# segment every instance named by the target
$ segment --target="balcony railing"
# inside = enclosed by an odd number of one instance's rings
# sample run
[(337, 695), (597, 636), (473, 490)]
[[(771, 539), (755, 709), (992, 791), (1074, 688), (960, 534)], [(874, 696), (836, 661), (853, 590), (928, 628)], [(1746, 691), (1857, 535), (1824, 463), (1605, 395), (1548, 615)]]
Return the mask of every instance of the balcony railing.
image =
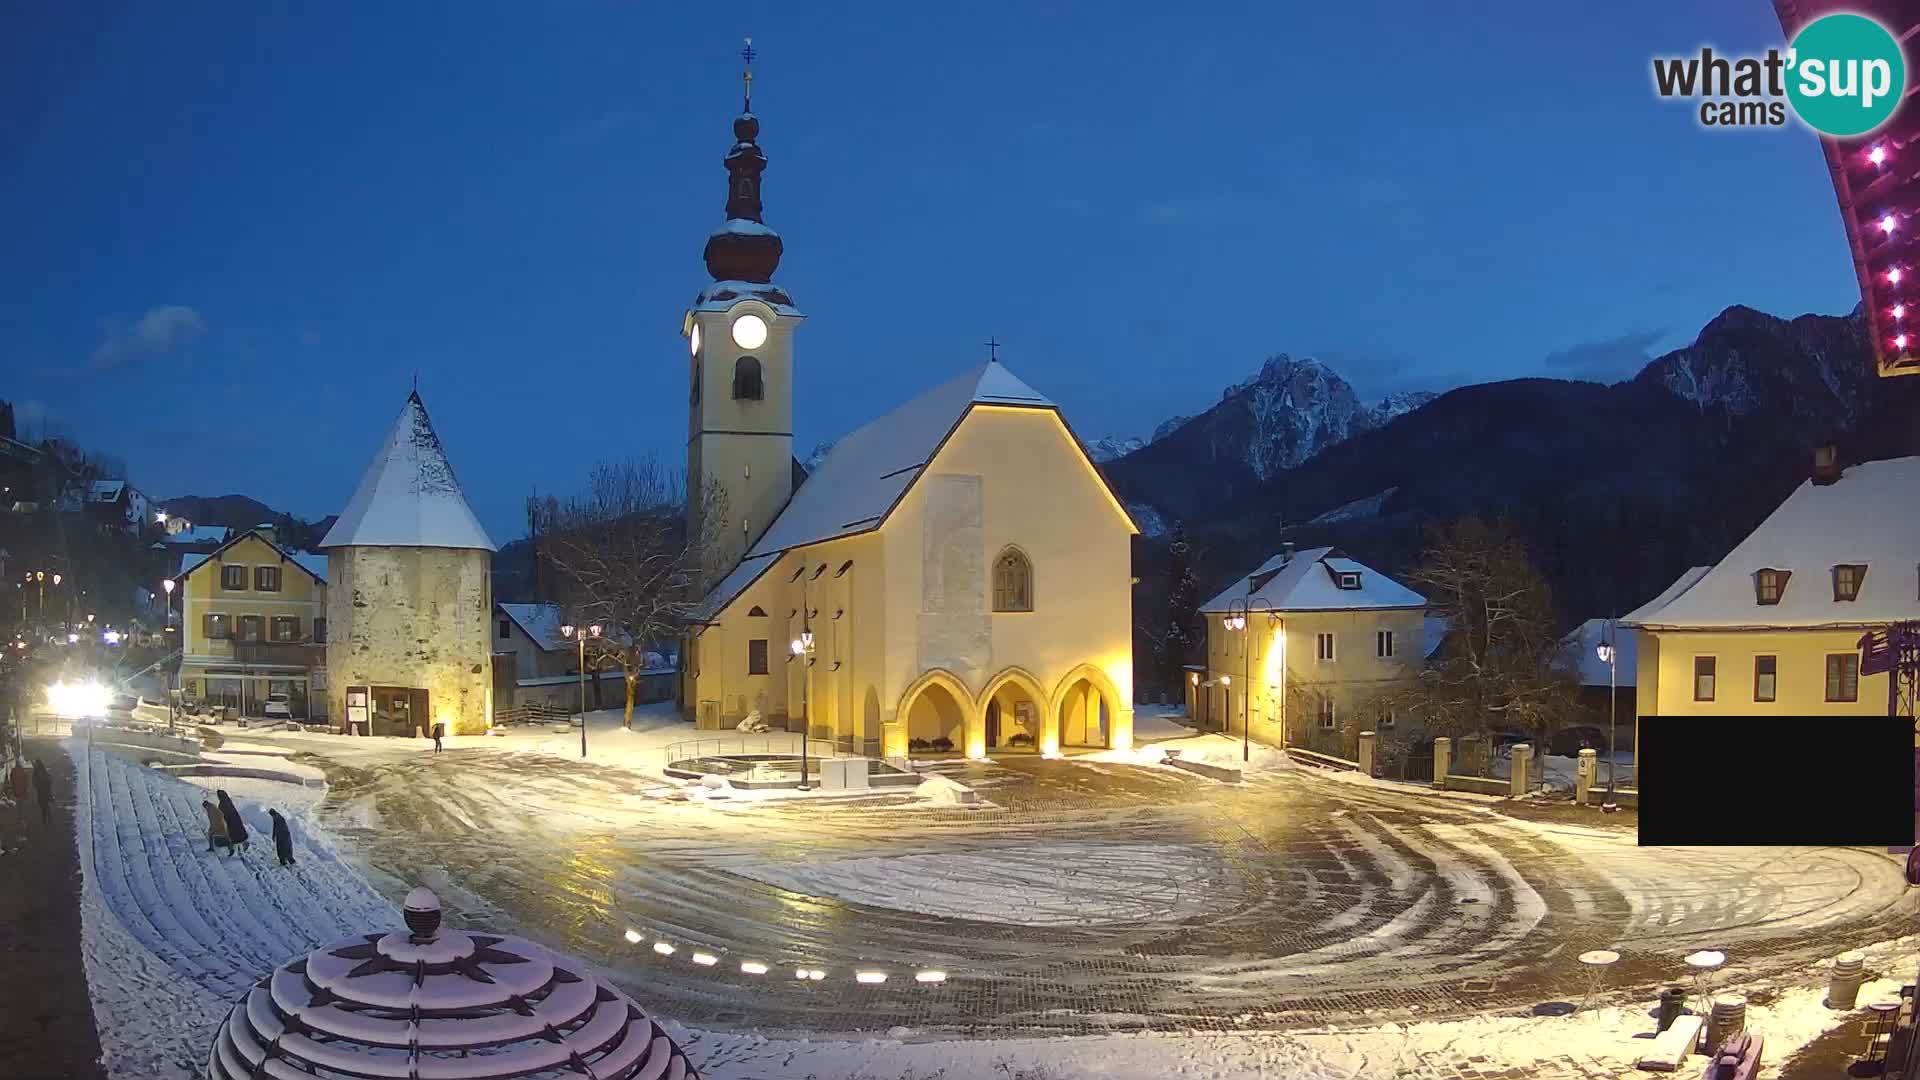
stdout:
[(229, 658), (240, 663), (291, 666), (311, 666), (324, 663), (325, 644), (305, 640), (292, 642), (238, 641), (227, 639), (214, 639), (200, 641), (192, 652), (200, 657)]

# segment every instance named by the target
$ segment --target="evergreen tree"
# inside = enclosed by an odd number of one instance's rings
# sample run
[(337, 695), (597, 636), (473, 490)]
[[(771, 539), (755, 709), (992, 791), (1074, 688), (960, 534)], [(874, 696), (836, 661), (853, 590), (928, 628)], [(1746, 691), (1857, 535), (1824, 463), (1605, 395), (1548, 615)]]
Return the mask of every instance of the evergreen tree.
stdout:
[(1182, 693), (1180, 683), (1183, 668), (1192, 654), (1196, 633), (1198, 586), (1193, 564), (1191, 547), (1183, 522), (1177, 521), (1172, 526), (1169, 547), (1169, 586), (1164, 630), (1160, 636), (1159, 663), (1163, 686), (1177, 696)]

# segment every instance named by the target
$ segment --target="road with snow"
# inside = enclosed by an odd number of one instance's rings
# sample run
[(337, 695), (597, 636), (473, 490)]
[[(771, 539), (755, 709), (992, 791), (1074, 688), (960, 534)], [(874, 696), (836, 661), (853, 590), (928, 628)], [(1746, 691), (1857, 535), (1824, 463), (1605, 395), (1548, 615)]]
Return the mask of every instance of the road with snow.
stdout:
[[(593, 959), (642, 1002), (700, 1028), (967, 1035), (1066, 1034), (1148, 1029), (1226, 1031), (1455, 1016), (1580, 997), (1585, 980), (1573, 957), (1602, 946), (1623, 954), (1607, 985), (1640, 993), (1687, 974), (1680, 957), (1702, 947), (1728, 951), (1731, 977), (1747, 981), (1917, 928), (1897, 864), (1882, 852), (1828, 849), (1640, 850), (1622, 833), (1512, 821), (1476, 804), (1284, 769), (1237, 788), (1158, 767), (1024, 759), (941, 766), (987, 799), (986, 808), (929, 807), (888, 800), (828, 810), (818, 803), (688, 804), (648, 798), (649, 779), (557, 758), (473, 748), (441, 755), (361, 753), (325, 765), (333, 788), (318, 817), (389, 896), (425, 881), (467, 922), (508, 927)], [(827, 969), (828, 981), (795, 980), (795, 969)], [(885, 983), (854, 984), (854, 971), (885, 972)], [(943, 984), (916, 982), (929, 969), (947, 973)]]

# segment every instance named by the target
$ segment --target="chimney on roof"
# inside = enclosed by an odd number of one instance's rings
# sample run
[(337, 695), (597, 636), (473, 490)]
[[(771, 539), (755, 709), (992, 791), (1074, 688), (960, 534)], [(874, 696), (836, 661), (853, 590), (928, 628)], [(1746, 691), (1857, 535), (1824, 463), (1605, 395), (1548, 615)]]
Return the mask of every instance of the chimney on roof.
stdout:
[(1836, 483), (1840, 477), (1841, 472), (1836, 445), (1829, 441), (1814, 447), (1811, 474), (1812, 484), (1824, 486)]
[(1288, 541), (1281, 544), (1281, 554), (1283, 558), (1283, 563), (1290, 562), (1294, 555), (1296, 550), (1296, 546), (1294, 542)]

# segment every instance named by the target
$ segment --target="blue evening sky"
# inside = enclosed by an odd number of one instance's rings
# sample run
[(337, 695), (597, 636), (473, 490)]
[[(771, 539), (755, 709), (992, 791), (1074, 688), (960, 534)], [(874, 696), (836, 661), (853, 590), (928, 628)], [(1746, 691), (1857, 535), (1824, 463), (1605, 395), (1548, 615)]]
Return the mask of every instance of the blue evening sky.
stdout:
[(1252, 4), (1236, 9), (1174, 4), (382, 4), (11, 4), (0, 11), (0, 395), (87, 445), (126, 457), (136, 482), (156, 495), (244, 493), (308, 518), (340, 509), (415, 376), (475, 510), (500, 542), (521, 534), (524, 495), (574, 487), (596, 459), (684, 453), (686, 396), (681, 313), (704, 283), (703, 238), (721, 219), (742, 35), (755, 37), (768, 221), (787, 242), (778, 278), (811, 316), (797, 339), (796, 452), (834, 437), (981, 358), (991, 334), (1011, 369), (1060, 402), (1082, 436), (1144, 433), (1173, 412), (1197, 412), (1276, 351), (1325, 358), (1367, 395), (1532, 374), (1618, 379), (1736, 302), (1784, 315), (1850, 310), (1859, 298), (1818, 144), (1803, 128), (1705, 132), (1688, 105), (1655, 100), (1650, 56), (1778, 44), (1772, 5), (1762, 2)]

